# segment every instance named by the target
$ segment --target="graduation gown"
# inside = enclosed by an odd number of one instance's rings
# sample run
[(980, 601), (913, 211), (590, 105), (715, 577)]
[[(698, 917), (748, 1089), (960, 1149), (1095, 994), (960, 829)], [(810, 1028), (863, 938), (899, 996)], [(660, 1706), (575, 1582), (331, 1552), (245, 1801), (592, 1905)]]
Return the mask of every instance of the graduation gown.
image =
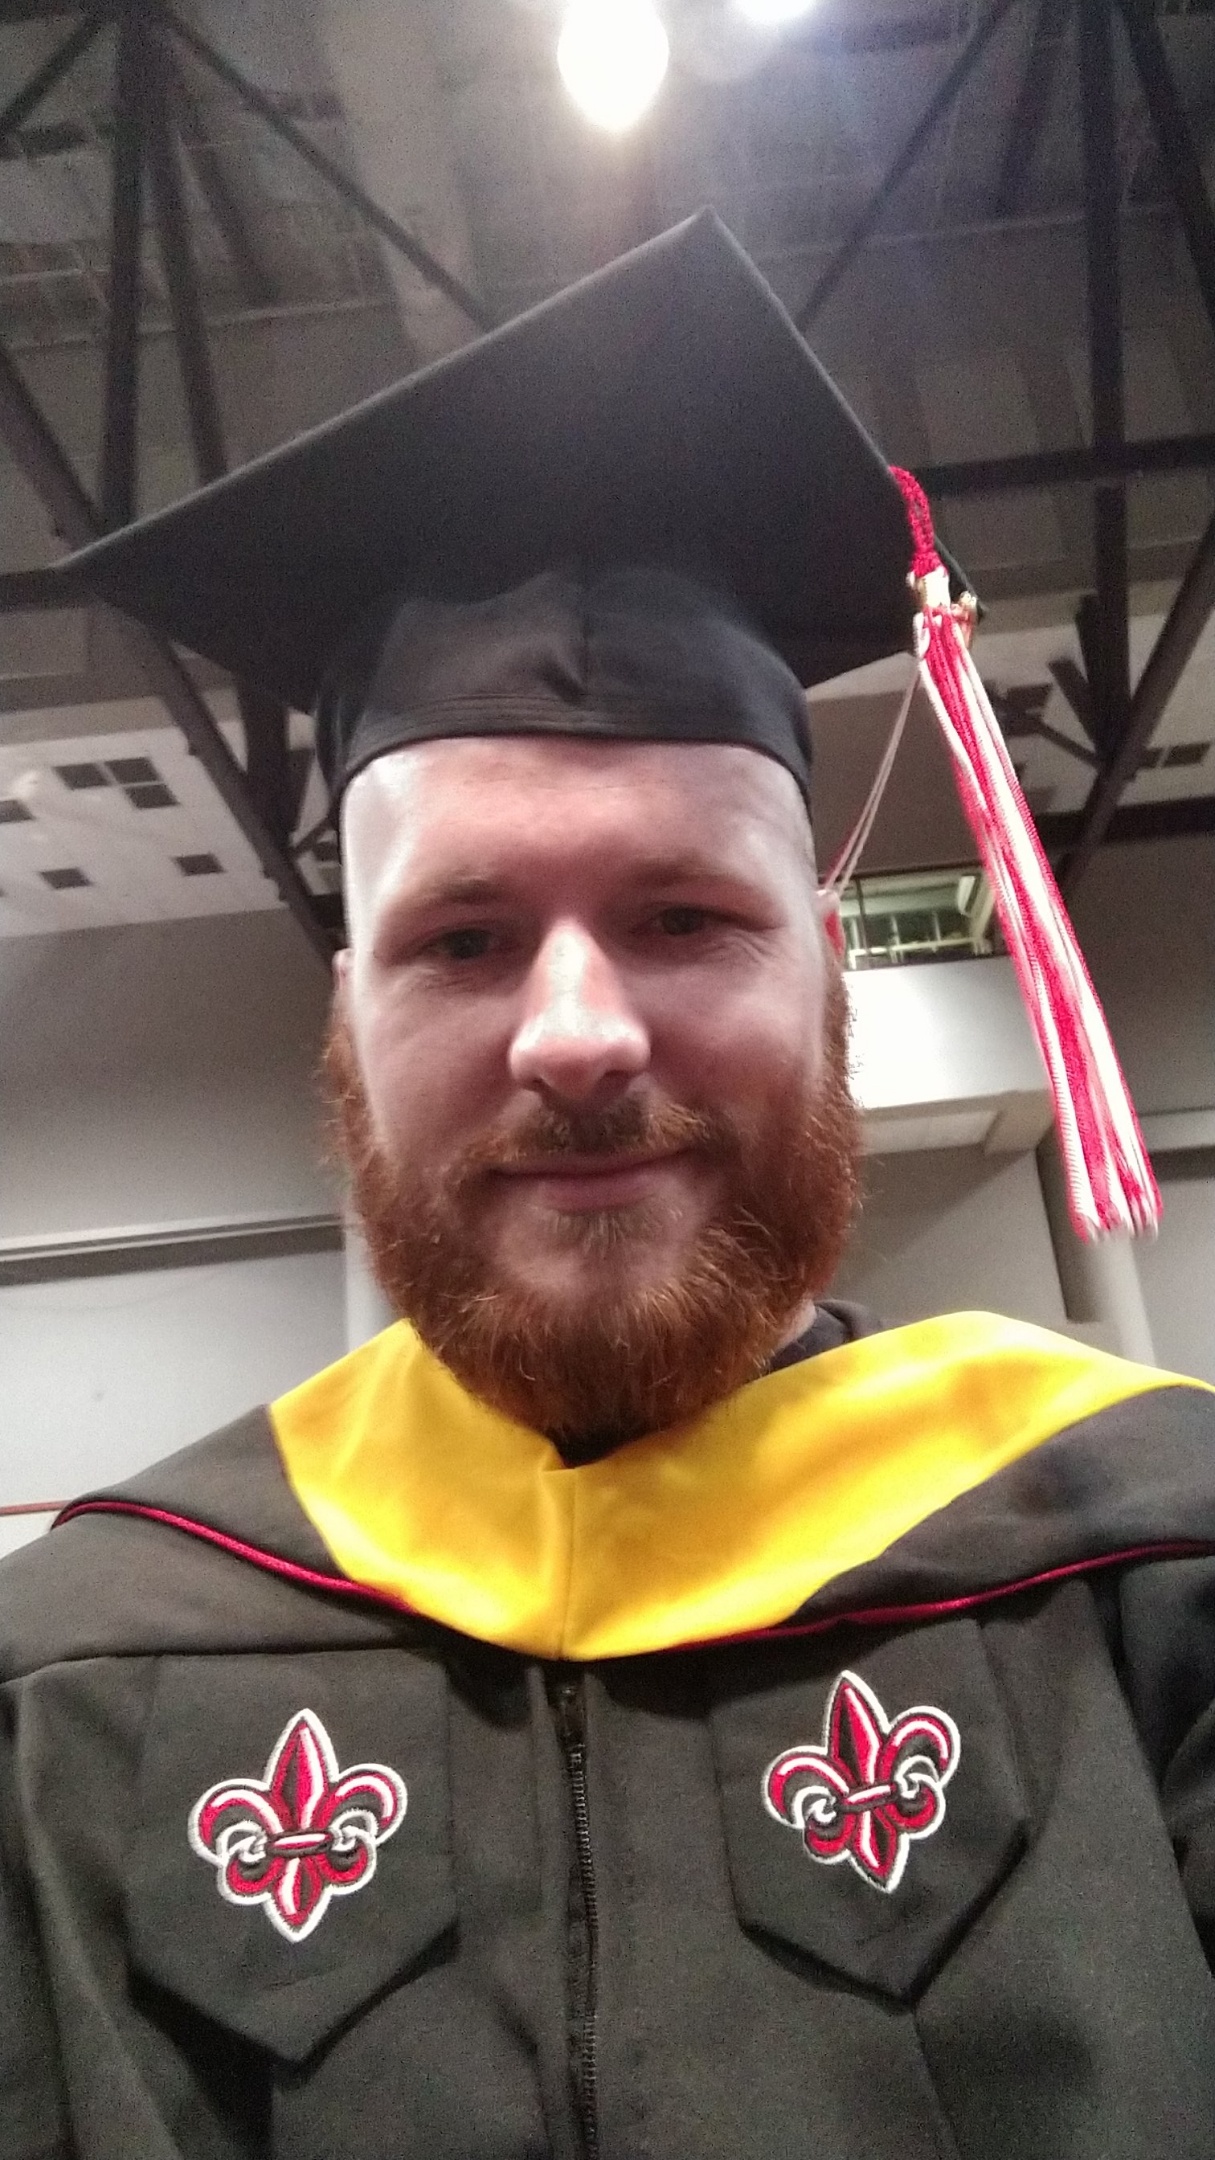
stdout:
[(736, 2160), (1211, 2160), (1215, 2125), (1215, 1393), (989, 1316), (966, 1315), (856, 1340), (756, 1382), (694, 1424), (569, 1471), (545, 1441), (477, 1406), (399, 1326), (284, 1399), (111, 1492), (92, 1496), (0, 1571), (0, 2148), (5, 2160)]

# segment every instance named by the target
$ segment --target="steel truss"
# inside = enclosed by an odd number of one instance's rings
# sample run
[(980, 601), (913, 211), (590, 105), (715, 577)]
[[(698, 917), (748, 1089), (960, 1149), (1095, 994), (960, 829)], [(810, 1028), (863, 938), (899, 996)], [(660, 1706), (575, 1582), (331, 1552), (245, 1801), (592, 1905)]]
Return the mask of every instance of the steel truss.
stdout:
[[(112, 27), (115, 41), (110, 247), (101, 452), (96, 495), (84, 487), (10, 354), (0, 342), (0, 435), (69, 546), (79, 546), (130, 521), (135, 513), (142, 291), (140, 270), (145, 193), (151, 202), (197, 477), (208, 482), (227, 471), (223, 426), (211, 360), (182, 174), (182, 158), (191, 162), (242, 286), (256, 301), (274, 297), (272, 278), (260, 259), (220, 161), (202, 139), (180, 66), (183, 55), (209, 72), (328, 181), (363, 218), (481, 330), (491, 321), (475, 296), (189, 24), (157, 0), (112, 0), (112, 5), (92, 6), (0, 114), (0, 151), (103, 29)], [(284, 901), (323, 957), (333, 950), (337, 911), (331, 899), (308, 890), (291, 849), (304, 775), (289, 751), (287, 709), (251, 685), (235, 686), (245, 739), (244, 765), (234, 756), (186, 667), (166, 641), (115, 614), (123, 641), (198, 757)], [(0, 575), (0, 608), (64, 605), (54, 568)], [(73, 12), (25, 4), (18, 14)]]
[[(1094, 590), (1081, 599), (1076, 621), (1087, 681), (1077, 705), (1092, 743), (1097, 771), (1079, 820), (1039, 820), (1045, 838), (1061, 849), (1057, 870), (1063, 891), (1072, 893), (1102, 840), (1115, 830), (1121, 800), (1215, 605), (1215, 517), (1205, 531), (1133, 694), (1129, 682), (1129, 587), (1126, 488), (1140, 474), (1212, 467), (1209, 434), (1130, 444), (1125, 437), (1120, 232), (1113, 43), (1120, 18), (1210, 326), (1215, 334), (1215, 217), (1190, 129), (1168, 63), (1150, 0), (1072, 0), (1079, 53), (1085, 187), (1085, 231), (1092, 431), (1090, 448), (1037, 453), (920, 470), (929, 497), (941, 500), (1027, 487), (1081, 484), (1092, 488)], [(987, 11), (796, 318), (806, 330), (851, 267), (894, 193), (956, 102), (1008, 8), (1003, 0), (990, 0)], [(1024, 137), (1033, 120), (1049, 47), (1061, 34), (1069, 0), (1041, 0), (1022, 93), (1016, 104), (996, 199), (1006, 209), (1023, 184), (1033, 149)]]
[[(1092, 491), (1094, 584), (1076, 616), (1085, 672), (1072, 699), (1091, 740), (1094, 777), (1086, 805), (1074, 818), (1040, 820), (1045, 841), (1060, 853), (1060, 882), (1072, 891), (1103, 839), (1145, 831), (1210, 830), (1206, 804), (1118, 807), (1215, 605), (1215, 517), (1197, 548), (1139, 682), (1130, 689), (1126, 489), (1140, 476), (1215, 468), (1215, 434), (1126, 441), (1123, 385), (1120, 222), (1113, 87), (1114, 41), (1121, 23), (1208, 318), (1215, 333), (1215, 216), (1150, 0), (1038, 0), (1038, 19), (993, 202), (1005, 211), (1017, 201), (1032, 159), (1042, 86), (1071, 9), (1076, 16), (1085, 176), (1085, 238), (1093, 428), (1091, 445), (933, 467), (920, 472), (930, 497), (942, 502), (1021, 488), (1081, 487)], [(115, 28), (112, 220), (101, 461), (96, 498), (85, 491), (11, 357), (0, 344), (0, 433), (67, 542), (76, 546), (131, 519), (135, 499), (142, 217), (145, 189), (152, 205), (198, 477), (211, 480), (226, 469), (224, 442), (182, 180), (182, 159), (190, 162), (247, 298), (273, 300), (275, 288), (218, 158), (201, 135), (181, 62), (208, 72), (307, 163), (478, 330), (492, 327), (486, 308), (460, 281), (165, 0), (114, 0), (86, 7), (8, 0), (0, 16), (79, 15), (61, 44), (0, 113), (0, 150), (104, 28)], [(117, 617), (148, 682), (183, 731), (285, 901), (320, 952), (332, 950), (335, 903), (308, 891), (290, 849), (301, 787), (282, 706), (247, 685), (236, 687), (247, 749), (243, 767), (230, 750), (189, 673), (167, 642)], [(950, 112), (1014, 1), (990, 0), (976, 28), (796, 316), (808, 329), (877, 229), (888, 204)], [(53, 569), (0, 574), (0, 609), (62, 605)]]

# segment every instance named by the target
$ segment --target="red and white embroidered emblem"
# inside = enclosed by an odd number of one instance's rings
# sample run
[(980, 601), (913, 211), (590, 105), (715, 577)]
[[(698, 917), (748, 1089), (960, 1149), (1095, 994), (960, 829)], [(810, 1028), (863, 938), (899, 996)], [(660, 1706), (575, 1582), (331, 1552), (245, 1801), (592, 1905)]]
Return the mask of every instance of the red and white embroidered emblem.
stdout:
[(791, 1748), (778, 1756), (763, 1775), (765, 1807), (781, 1823), (800, 1830), (809, 1857), (829, 1865), (847, 1860), (866, 1882), (885, 1893), (893, 1892), (903, 1877), (911, 1841), (927, 1838), (939, 1828), (946, 1813), (945, 1790), (960, 1760), (960, 1735), (952, 1719), (940, 1709), (918, 1705), (890, 1721), (876, 1695), (860, 1677), (846, 1670), (836, 1679), (827, 1706), (821, 1745)]
[(271, 1752), (263, 1777), (221, 1781), (206, 1791), (189, 1814), (188, 1835), (193, 1852), (218, 1870), (218, 1890), (229, 1903), (260, 1903), (274, 1926), (288, 1941), (301, 1942), (320, 1924), (331, 1899), (364, 1888), (375, 1874), (378, 1846), (398, 1829), (406, 1811), (407, 1790), (398, 1773), (382, 1764), (361, 1764), (341, 1774), (334, 1746), (321, 1720), (307, 1708), (288, 1722)]

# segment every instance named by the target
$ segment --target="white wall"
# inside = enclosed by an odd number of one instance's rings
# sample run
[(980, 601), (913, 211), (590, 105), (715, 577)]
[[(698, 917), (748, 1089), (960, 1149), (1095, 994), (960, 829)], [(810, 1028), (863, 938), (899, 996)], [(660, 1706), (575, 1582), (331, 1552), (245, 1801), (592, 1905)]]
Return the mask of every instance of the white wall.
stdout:
[(315, 1073), (328, 995), (326, 970), (285, 912), (273, 912), (0, 941), (0, 1237), (196, 1218), (317, 1211), (335, 1205), (334, 1186), (323, 1170)]
[(961, 1148), (866, 1158), (862, 1212), (846, 1259), (833, 1288), (840, 1295), (858, 1300), (889, 1323), (900, 1323), (955, 1309), (995, 1310), (1047, 1327), (1061, 1327), (1066, 1317), (1033, 1152), (1011, 1157), (987, 1156), (975, 1149)]
[(1158, 1362), (1166, 1369), (1189, 1373), (1215, 1384), (1215, 1168), (1209, 1150), (1205, 1157), (1164, 1158), (1157, 1166), (1165, 1212), (1158, 1241), (1139, 1247), (1138, 1264)]
[[(0, 942), (0, 1239), (44, 1238), (132, 1226), (314, 1215), (337, 1210), (337, 1190), (323, 1163), (315, 1073), (327, 1002), (327, 973), (284, 912)], [(345, 1340), (345, 1284), (340, 1251), (296, 1253), (0, 1287), (0, 1360), (6, 1410), (0, 1440), (0, 1504), (64, 1497), (104, 1479), (122, 1476), (292, 1385), (341, 1354)], [(0, 1543), (11, 1544), (42, 1526), (35, 1518), (0, 1518)]]
[[(1166, 841), (1119, 844), (1099, 852), (1074, 900), (1074, 918), (1141, 1116), (1186, 1111), (1215, 1113), (1215, 835)], [(1136, 1256), (1157, 1357), (1161, 1365), (1215, 1381), (1215, 1148), (1180, 1156), (1161, 1154), (1154, 1160), (1165, 1206), (1159, 1240), (1137, 1245)]]
[(1098, 851), (1071, 906), (1075, 924), (1141, 1114), (1215, 1107), (1215, 835), (1121, 844)]
[[(4, 1441), (0, 1445), (0, 1503), (65, 1500), (87, 1486), (116, 1481), (280, 1393), (342, 1354), (344, 1347), (343, 1255), (333, 1251), (0, 1287), (0, 1369), (5, 1375)], [(0, 1551), (44, 1527), (38, 1518), (0, 1518)]]

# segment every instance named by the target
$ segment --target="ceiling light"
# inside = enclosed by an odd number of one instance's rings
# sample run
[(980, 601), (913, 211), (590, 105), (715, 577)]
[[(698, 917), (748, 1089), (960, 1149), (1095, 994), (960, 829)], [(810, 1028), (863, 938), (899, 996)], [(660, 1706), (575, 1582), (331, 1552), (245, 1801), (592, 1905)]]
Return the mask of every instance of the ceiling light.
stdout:
[(639, 120), (654, 98), (665, 75), (669, 57), (669, 39), (651, 0), (570, 0), (557, 47), (558, 68), (573, 100), (593, 123), (610, 132), (621, 133)]
[(810, 10), (815, 0), (735, 0), (736, 9), (750, 22), (760, 27), (772, 27), (793, 21)]

